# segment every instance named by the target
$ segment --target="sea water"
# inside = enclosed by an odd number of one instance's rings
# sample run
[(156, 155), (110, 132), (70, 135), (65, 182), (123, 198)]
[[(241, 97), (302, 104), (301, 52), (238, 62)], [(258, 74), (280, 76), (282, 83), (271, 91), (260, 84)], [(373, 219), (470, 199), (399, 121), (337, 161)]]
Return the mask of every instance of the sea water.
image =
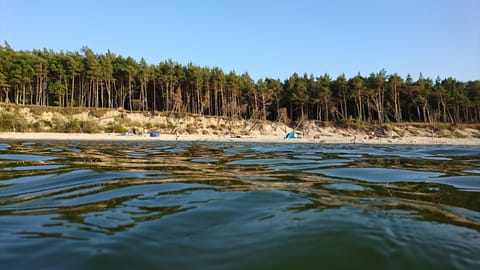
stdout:
[(208, 142), (80, 142), (9, 141), (0, 143), (0, 269), (416, 269), (480, 269), (480, 146), (456, 146), (327, 144)]

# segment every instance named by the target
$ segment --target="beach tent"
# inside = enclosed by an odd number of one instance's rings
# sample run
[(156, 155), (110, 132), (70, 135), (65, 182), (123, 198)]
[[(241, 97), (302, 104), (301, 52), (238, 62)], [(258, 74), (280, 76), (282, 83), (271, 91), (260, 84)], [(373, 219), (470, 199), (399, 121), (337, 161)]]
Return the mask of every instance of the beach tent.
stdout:
[(297, 136), (295, 132), (293, 131), (292, 131), (285, 136), (286, 139), (297, 138)]
[(154, 131), (150, 132), (150, 137), (157, 137), (161, 134), (157, 131)]

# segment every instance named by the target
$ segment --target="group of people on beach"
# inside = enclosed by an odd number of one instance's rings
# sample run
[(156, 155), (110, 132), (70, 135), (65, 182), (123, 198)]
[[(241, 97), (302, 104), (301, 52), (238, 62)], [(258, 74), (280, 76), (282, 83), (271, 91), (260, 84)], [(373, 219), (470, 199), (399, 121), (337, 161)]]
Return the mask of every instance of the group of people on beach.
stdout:
[(126, 132), (125, 136), (143, 136), (145, 134), (149, 134), (150, 137), (158, 137), (160, 134), (160, 132), (156, 131), (147, 132), (149, 131), (147, 129), (143, 129), (143, 131), (141, 131), (135, 128), (132, 128), (130, 131)]

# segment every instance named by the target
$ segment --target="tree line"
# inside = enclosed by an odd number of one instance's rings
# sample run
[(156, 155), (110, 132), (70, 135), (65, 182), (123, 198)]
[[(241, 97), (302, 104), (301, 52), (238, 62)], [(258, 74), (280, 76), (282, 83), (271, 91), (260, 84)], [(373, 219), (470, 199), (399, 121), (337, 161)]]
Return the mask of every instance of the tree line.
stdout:
[(15, 51), (6, 41), (4, 46), (0, 46), (0, 101), (26, 105), (123, 109), (141, 111), (185, 112), (197, 114), (288, 122), (301, 120), (338, 121), (354, 120), (379, 123), (408, 121), (429, 123), (440, 122), (455, 124), (466, 123), (478, 123), (480, 119), (480, 80), (462, 82), (450, 77), (442, 79), (437, 77), (435, 81), (420, 74), (416, 81), (409, 74), (405, 79), (395, 73), (390, 75), (384, 70), (364, 76), (360, 74), (348, 79), (344, 74), (334, 78), (327, 74), (319, 76), (295, 73), (285, 80), (266, 78), (254, 81), (247, 72), (238, 75), (234, 70), (226, 73), (220, 68), (201, 67), (190, 63), (185, 65), (169, 60), (149, 65), (143, 57), (140, 61), (109, 52), (99, 54), (86, 47), (74, 52), (56, 52), (52, 50)]

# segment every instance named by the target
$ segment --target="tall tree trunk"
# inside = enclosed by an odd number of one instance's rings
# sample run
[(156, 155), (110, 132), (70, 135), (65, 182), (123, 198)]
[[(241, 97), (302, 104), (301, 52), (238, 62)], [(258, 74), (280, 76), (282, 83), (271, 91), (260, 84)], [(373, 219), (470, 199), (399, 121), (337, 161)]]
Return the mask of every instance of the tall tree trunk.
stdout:
[(75, 103), (74, 105), (74, 95), (75, 79), (75, 74), (72, 75), (71, 85), (71, 89), (70, 92), (71, 90), (70, 99), (70, 106), (73, 107), (74, 107)]
[(156, 102), (157, 102), (156, 99), (156, 79), (154, 76), (153, 81), (153, 106), (152, 111), (153, 113), (156, 109), (157, 111)]

